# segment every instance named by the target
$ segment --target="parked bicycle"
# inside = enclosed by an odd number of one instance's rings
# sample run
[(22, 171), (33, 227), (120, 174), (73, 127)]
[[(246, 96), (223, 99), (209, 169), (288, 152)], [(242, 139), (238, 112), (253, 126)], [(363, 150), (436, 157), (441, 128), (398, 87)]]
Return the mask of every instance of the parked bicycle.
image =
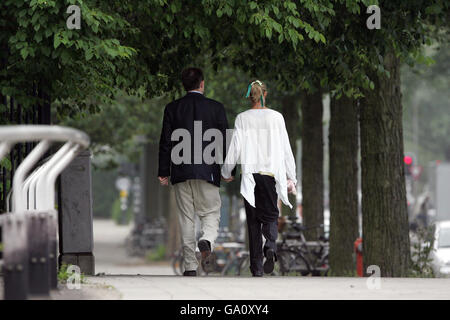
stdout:
[(278, 262), (276, 273), (283, 275), (294, 273), (304, 276), (311, 274), (313, 276), (326, 276), (329, 269), (328, 257), (329, 249), (329, 245), (328, 241), (325, 237), (321, 236), (318, 241), (307, 241), (304, 235), (304, 231), (317, 228), (322, 228), (324, 225), (306, 227), (297, 222), (295, 217), (290, 217), (290, 226), (288, 227), (288, 231), (281, 233), (282, 240), (277, 244), (278, 248), (277, 252)]
[(221, 263), (225, 262), (221, 268), (220, 274), (223, 276), (228, 276), (232, 275), (239, 276), (250, 275), (250, 271), (249, 266), (250, 262), (249, 257), (249, 252), (245, 250), (245, 244), (238, 242), (226, 242), (221, 244), (215, 249), (220, 255), (221, 253), (225, 255), (225, 258), (221, 262)]
[[(182, 249), (178, 249), (172, 256), (172, 260), (171, 264), (175, 275), (182, 275), (184, 271), (183, 262), (184, 260), (183, 253)], [(199, 265), (197, 269), (197, 275), (204, 275), (205, 273), (201, 267), (201, 266), (200, 262)], [(199, 262), (201, 258), (201, 253), (197, 248), (196, 253), (196, 257)]]
[(151, 223), (147, 223), (142, 225), (138, 225), (131, 231), (130, 235), (126, 238), (125, 245), (128, 256), (145, 256), (148, 250), (154, 249), (159, 245), (165, 242), (166, 229), (164, 220), (156, 220)]

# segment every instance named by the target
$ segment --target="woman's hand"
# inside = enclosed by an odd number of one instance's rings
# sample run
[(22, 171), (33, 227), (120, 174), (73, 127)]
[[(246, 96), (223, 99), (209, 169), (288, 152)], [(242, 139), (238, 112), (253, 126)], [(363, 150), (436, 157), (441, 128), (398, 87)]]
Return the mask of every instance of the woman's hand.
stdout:
[(226, 178), (222, 176), (222, 179), (226, 182), (228, 182), (226, 183), (230, 182), (234, 180), (234, 178), (232, 175), (230, 178)]
[(287, 182), (288, 193), (290, 193), (296, 195), (297, 193), (296, 187), (294, 183), (291, 179), (288, 179)]

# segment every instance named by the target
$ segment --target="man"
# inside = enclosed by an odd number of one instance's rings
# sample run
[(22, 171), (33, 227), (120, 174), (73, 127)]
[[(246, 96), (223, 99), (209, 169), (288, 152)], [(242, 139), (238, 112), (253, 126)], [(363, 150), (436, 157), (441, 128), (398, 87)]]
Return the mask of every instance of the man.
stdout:
[[(159, 150), (159, 162), (158, 179), (162, 185), (168, 185), (170, 175), (170, 181), (174, 188), (176, 201), (179, 213), (179, 220), (181, 228), (184, 259), (184, 276), (196, 276), (196, 271), (198, 264), (195, 253), (195, 213), (199, 216), (201, 223), (201, 237), (198, 242), (198, 247), (201, 253), (203, 269), (207, 272), (213, 271), (215, 261), (212, 252), (214, 243), (218, 234), (221, 202), (219, 191), (221, 175), (219, 163), (206, 164), (203, 158), (203, 151), (210, 141), (203, 141), (203, 133), (209, 129), (215, 129), (220, 131), (224, 142), (228, 125), (224, 107), (221, 103), (204, 97), (204, 82), (202, 70), (197, 68), (189, 68), (182, 72), (181, 79), (187, 94), (183, 97), (168, 104), (165, 108)], [(179, 155), (174, 152), (174, 157), (181, 157), (184, 161), (175, 161), (171, 155), (173, 147), (182, 141), (172, 141), (172, 134), (175, 130), (189, 133), (190, 139), (187, 143), (192, 148), (183, 149)], [(198, 130), (201, 123), (201, 135), (193, 132)], [(225, 154), (227, 144), (223, 143), (223, 154)], [(179, 137), (175, 133), (174, 138)]]

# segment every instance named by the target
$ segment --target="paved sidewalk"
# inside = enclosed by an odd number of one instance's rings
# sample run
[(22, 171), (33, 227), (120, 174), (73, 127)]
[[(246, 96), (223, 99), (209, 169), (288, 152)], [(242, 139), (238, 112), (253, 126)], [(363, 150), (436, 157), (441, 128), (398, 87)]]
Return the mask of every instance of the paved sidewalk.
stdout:
[[(212, 299), (221, 300), (266, 299), (270, 300), (285, 299), (290, 300), (345, 299), (450, 299), (450, 279), (388, 278), (381, 279), (381, 289), (369, 289), (366, 283), (369, 278), (332, 278), (298, 277), (267, 277), (261, 278), (229, 277), (198, 277), (160, 276), (125, 276), (110, 276), (88, 277), (88, 283), (112, 288), (118, 292), (122, 299), (132, 299), (169, 300), (173, 299), (204, 300)], [(89, 291), (87, 287), (82, 289)]]
[(169, 262), (165, 261), (151, 263), (144, 258), (140, 257), (131, 257), (126, 253), (125, 244), (125, 239), (130, 233), (133, 226), (131, 224), (122, 226), (115, 224), (114, 220), (98, 219), (94, 219), (94, 245), (95, 267), (96, 273), (105, 274), (120, 274), (135, 275), (139, 274), (154, 275), (173, 275), (174, 273)]
[(294, 300), (311, 299), (450, 299), (450, 279), (387, 278), (381, 279), (381, 288), (370, 290), (367, 285), (368, 278), (330, 278), (308, 277), (266, 277), (262, 278), (228, 277), (186, 277), (174, 276), (169, 264), (165, 263), (156, 263), (150, 264), (145, 259), (127, 256), (124, 245), (125, 239), (133, 226), (119, 226), (110, 220), (100, 220), (94, 219), (94, 253), (96, 260), (96, 271), (103, 275), (92, 277), (87, 277), (88, 284), (84, 284), (81, 290), (64, 290), (59, 298), (98, 299), (183, 299), (192, 300), (215, 299), (240, 300), (245, 299), (290, 299)]
[[(263, 278), (229, 277), (198, 277), (162, 276), (116, 275), (114, 276), (97, 276), (87, 277), (87, 283), (83, 284), (80, 290), (70, 290), (61, 285), (59, 291), (52, 291), (51, 299), (90, 300), (115, 300), (119, 299), (132, 300), (280, 300), (377, 300), (381, 299), (388, 300), (414, 300), (421, 299), (446, 300), (450, 299), (450, 279), (388, 278), (381, 279), (381, 288), (370, 290), (366, 284), (367, 278), (324, 278), (302, 277), (267, 277)], [(0, 290), (2, 285), (0, 280)]]
[[(97, 299), (140, 299), (163, 300), (177, 299), (196, 300), (220, 299), (229, 300), (256, 300), (265, 299), (270, 300), (285, 299), (290, 300), (345, 299), (450, 299), (450, 279), (386, 278), (381, 279), (381, 289), (369, 289), (367, 281), (371, 282), (372, 278), (290, 277), (271, 277), (257, 278), (235, 277), (188, 277), (174, 276), (171, 267), (167, 262), (149, 264), (145, 259), (127, 256), (124, 246), (124, 241), (130, 230), (131, 226), (118, 226), (109, 220), (94, 220), (94, 238), (95, 242), (94, 253), (96, 260), (96, 270), (100, 275), (86, 277), (87, 283), (83, 284), (80, 290), (70, 290), (63, 285), (59, 291), (53, 291), (50, 299), (84, 299), (88, 300)], [(2, 282), (0, 277), (0, 300), (3, 292)]]

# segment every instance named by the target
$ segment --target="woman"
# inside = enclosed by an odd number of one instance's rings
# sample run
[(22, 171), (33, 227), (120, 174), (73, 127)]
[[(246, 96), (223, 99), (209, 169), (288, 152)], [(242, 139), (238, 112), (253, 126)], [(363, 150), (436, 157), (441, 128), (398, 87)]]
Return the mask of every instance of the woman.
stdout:
[[(221, 171), (223, 179), (228, 182), (233, 180), (231, 173), (237, 163), (241, 164), (242, 177), (240, 191), (244, 198), (248, 229), (250, 254), (250, 269), (253, 276), (261, 276), (265, 273), (272, 273), (276, 259), (276, 241), (278, 234), (277, 228), (279, 212), (277, 204), (278, 197), (287, 205), (292, 208), (287, 195), (289, 186), (289, 192), (295, 192), (295, 186), (297, 182), (295, 162), (282, 114), (265, 106), (267, 91), (266, 85), (257, 79), (248, 86), (247, 97), (251, 103), (251, 108), (239, 114), (235, 121), (235, 127), (226, 158)], [(263, 248), (262, 234), (266, 240)], [(267, 258), (263, 267), (263, 257)]]

